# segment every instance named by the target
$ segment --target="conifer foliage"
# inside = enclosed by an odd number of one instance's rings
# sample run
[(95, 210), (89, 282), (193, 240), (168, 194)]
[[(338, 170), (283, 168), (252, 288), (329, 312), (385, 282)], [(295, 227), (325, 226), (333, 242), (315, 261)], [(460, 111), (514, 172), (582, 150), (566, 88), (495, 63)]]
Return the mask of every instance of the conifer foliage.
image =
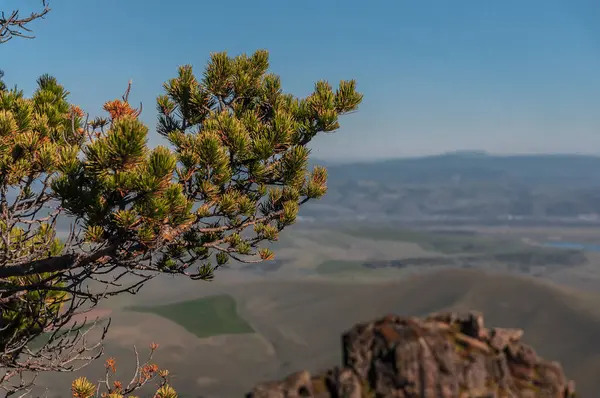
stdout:
[[(150, 148), (148, 127), (139, 119), (141, 111), (128, 104), (129, 87), (122, 98), (104, 104), (106, 116), (90, 119), (78, 106), (68, 103), (68, 93), (52, 76), (42, 76), (32, 97), (27, 99), (21, 91), (0, 87), (0, 102), (0, 368), (8, 370), (0, 376), (0, 387), (14, 392), (27, 386), (24, 371), (73, 371), (76, 360), (86, 362), (100, 356), (100, 344), (87, 344), (88, 328), (75, 322), (77, 315), (113, 294), (134, 293), (148, 280), (160, 274), (179, 274), (197, 280), (211, 280), (217, 268), (232, 260), (244, 263), (272, 260), (275, 256), (263, 243), (276, 240), (283, 229), (294, 223), (301, 204), (326, 194), (326, 169), (319, 167), (308, 170), (309, 144), (318, 134), (337, 131), (340, 116), (356, 110), (362, 99), (353, 81), (343, 81), (334, 89), (326, 81), (317, 82), (310, 96), (300, 99), (283, 91), (279, 77), (270, 73), (268, 52), (263, 50), (230, 58), (226, 53), (213, 53), (202, 76), (196, 78), (191, 66), (180, 66), (176, 77), (164, 83), (164, 93), (156, 99), (159, 116), (157, 130), (165, 145)], [(55, 226), (61, 218), (73, 221), (69, 236), (58, 239)], [(32, 342), (45, 332), (43, 348), (31, 349)]]

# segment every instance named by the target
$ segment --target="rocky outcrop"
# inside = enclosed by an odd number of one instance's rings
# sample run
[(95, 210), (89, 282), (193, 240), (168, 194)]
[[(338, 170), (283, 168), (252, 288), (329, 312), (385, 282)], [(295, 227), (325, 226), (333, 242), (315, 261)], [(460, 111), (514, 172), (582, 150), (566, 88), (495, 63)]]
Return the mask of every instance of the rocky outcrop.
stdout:
[(303, 397), (326, 398), (365, 398), (369, 397), (422, 398), (566, 398), (575, 397), (574, 383), (566, 379), (560, 364), (542, 359), (535, 353), (534, 349), (520, 342), (523, 331), (517, 329), (485, 328), (482, 314), (472, 313), (461, 315), (445, 313), (432, 315), (424, 319), (395, 316), (391, 315), (375, 321), (357, 325), (343, 335), (343, 366), (315, 375), (305, 371), (292, 374), (283, 381), (258, 384), (246, 398), (286, 398)]

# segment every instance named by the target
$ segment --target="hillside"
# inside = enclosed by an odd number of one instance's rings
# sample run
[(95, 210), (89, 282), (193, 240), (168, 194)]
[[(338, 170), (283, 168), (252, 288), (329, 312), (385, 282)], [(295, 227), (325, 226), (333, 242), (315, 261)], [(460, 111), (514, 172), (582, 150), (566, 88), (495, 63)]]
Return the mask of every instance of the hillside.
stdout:
[(442, 221), (491, 223), (508, 220), (533, 223), (577, 221), (579, 217), (600, 212), (600, 157), (572, 155), (545, 155), (493, 156), (482, 153), (459, 153), (435, 156), (389, 160), (367, 163), (327, 164), (329, 172), (329, 192), (321, 201), (307, 205), (302, 214), (324, 220), (367, 218), (373, 220), (392, 218), (416, 221)]
[[(594, 218), (593, 214), (600, 214), (600, 157), (573, 155), (544, 155), (494, 156), (478, 153), (458, 153), (444, 155), (379, 161), (337, 164), (324, 161), (314, 161), (310, 163), (328, 167), (328, 194), (316, 201), (311, 201), (301, 207), (300, 216), (324, 223), (353, 220), (376, 222), (398, 222), (422, 226), (428, 224), (484, 224), (547, 225), (600, 224), (600, 218)], [(56, 227), (60, 234), (68, 231), (72, 218), (62, 217)]]
[[(485, 273), (480, 271), (451, 269), (425, 273), (398, 281), (388, 282), (313, 279), (291, 280), (264, 279), (252, 282), (216, 282), (199, 286), (193, 283), (179, 284), (177, 289), (160, 289), (159, 282), (148, 287), (135, 305), (169, 304), (227, 293), (236, 300), (238, 313), (256, 333), (227, 335), (199, 338), (184, 327), (154, 314), (129, 312), (114, 306), (113, 325), (108, 337), (107, 354), (116, 356), (126, 371), (132, 366), (131, 346), (145, 347), (154, 340), (162, 344), (155, 361), (171, 370), (175, 384), (184, 396), (223, 397), (241, 396), (259, 381), (281, 378), (296, 370), (303, 369), (316, 372), (340, 363), (339, 336), (353, 325), (391, 313), (407, 316), (420, 316), (439, 311), (480, 311), (486, 315), (486, 325), (524, 329), (523, 343), (532, 345), (542, 357), (560, 362), (568, 376), (576, 381), (578, 391), (583, 397), (592, 396), (599, 389), (597, 375), (600, 371), (600, 345), (597, 337), (600, 333), (599, 297), (583, 295), (529, 278)], [(52, 376), (53, 393), (58, 393), (57, 387), (67, 388), (71, 374)], [(102, 365), (98, 363), (83, 371), (89, 375), (99, 374)], [(203, 316), (190, 312), (189, 317)]]

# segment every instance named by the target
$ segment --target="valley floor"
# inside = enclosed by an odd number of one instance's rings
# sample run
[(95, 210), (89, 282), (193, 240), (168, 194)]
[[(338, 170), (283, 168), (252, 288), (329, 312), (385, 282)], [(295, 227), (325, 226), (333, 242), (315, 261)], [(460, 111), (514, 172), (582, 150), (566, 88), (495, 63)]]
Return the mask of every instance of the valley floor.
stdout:
[[(515, 327), (525, 329), (524, 341), (534, 346), (542, 356), (562, 362), (569, 377), (574, 378), (583, 396), (592, 396), (599, 387), (596, 376), (600, 371), (600, 297), (594, 294), (600, 285), (600, 257), (595, 253), (578, 253), (586, 258), (557, 256), (558, 263), (539, 267), (531, 257), (518, 257), (510, 261), (529, 261), (528, 266), (500, 267), (489, 256), (538, 249), (522, 241), (543, 242), (553, 236), (572, 241), (594, 241), (591, 233), (567, 231), (508, 230), (479, 230), (476, 235), (449, 233), (433, 235), (386, 231), (372, 238), (352, 231), (306, 231), (295, 228), (275, 247), (281, 266), (275, 270), (232, 268), (218, 273), (216, 281), (208, 283), (168, 278), (153, 279), (137, 296), (124, 296), (109, 300), (104, 307), (111, 310), (112, 325), (106, 343), (106, 356), (115, 356), (124, 372), (134, 367), (133, 345), (141, 351), (152, 342), (161, 343), (155, 362), (171, 371), (173, 383), (184, 396), (223, 397), (241, 396), (258, 381), (279, 378), (298, 369), (318, 370), (340, 363), (340, 334), (356, 323), (391, 313), (419, 316), (441, 310), (482, 310), (490, 326)], [(466, 269), (457, 265), (427, 265), (370, 269), (362, 264), (376, 261), (385, 262), (419, 258), (425, 264), (466, 254), (486, 255), (485, 260)], [(74, 374), (42, 375), (41, 384), (52, 387), (50, 397), (65, 395)], [(102, 364), (98, 362), (82, 371), (94, 380), (102, 374)], [(173, 313), (185, 307), (189, 313), (172, 317), (151, 308), (162, 308), (167, 304)], [(323, 263), (338, 264), (323, 271)], [(212, 309), (201, 298), (211, 298)], [(130, 307), (144, 305), (144, 311)]]

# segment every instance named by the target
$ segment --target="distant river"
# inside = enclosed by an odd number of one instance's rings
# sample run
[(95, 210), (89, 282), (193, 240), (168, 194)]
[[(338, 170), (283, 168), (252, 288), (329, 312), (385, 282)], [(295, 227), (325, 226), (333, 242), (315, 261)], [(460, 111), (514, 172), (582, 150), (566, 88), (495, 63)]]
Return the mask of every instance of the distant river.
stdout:
[(600, 252), (600, 245), (594, 244), (583, 243), (569, 242), (553, 241), (544, 243), (544, 246), (557, 248), (570, 249), (581, 250), (585, 251)]

